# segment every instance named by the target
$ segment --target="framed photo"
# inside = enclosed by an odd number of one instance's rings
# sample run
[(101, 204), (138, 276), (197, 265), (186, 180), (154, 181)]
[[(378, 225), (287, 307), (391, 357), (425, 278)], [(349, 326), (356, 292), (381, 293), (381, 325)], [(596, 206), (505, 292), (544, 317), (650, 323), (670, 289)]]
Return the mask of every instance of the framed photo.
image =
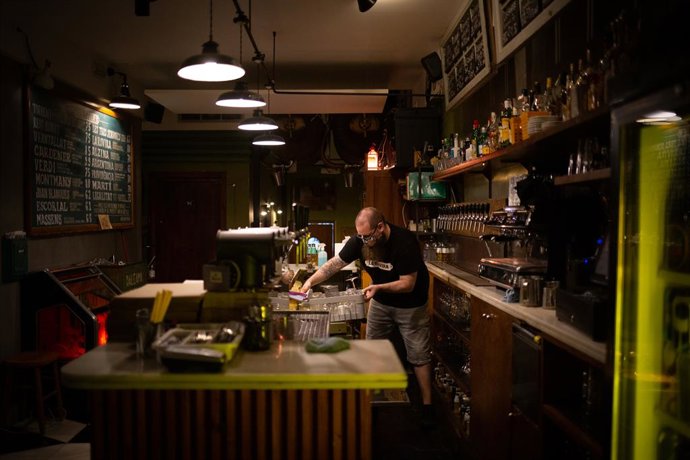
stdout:
[(500, 63), (513, 52), (563, 8), (571, 0), (492, 0), (492, 20), (495, 33), (495, 46), (496, 64)]
[(454, 106), (480, 82), (490, 71), (490, 62), (487, 29), (487, 24), (483, 0), (471, 0), (454, 20), (451, 27), (442, 40), (441, 51), (442, 56), (446, 109), (449, 110)]

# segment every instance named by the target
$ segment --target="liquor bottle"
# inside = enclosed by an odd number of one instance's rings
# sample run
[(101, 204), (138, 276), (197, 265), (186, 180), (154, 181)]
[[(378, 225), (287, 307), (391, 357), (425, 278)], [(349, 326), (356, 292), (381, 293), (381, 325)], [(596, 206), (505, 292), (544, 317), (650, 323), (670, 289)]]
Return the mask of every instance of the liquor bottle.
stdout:
[(563, 94), (566, 78), (566, 72), (560, 72), (553, 85), (552, 91), (553, 109), (553, 115), (560, 117), (561, 120), (563, 116)]
[(476, 153), (473, 152), (472, 149), (473, 148), (471, 140), (469, 136), (467, 136), (464, 143), (465, 147), (464, 154), (464, 161), (468, 161), (476, 157)]
[(478, 152), (479, 156), (488, 155), (489, 151), (488, 140), (488, 135), (486, 127), (482, 126), (477, 140), (478, 148)]
[(542, 92), (541, 85), (539, 81), (535, 81), (534, 84), (533, 89), (530, 93), (530, 110), (535, 111), (540, 111), (542, 108)]
[[(584, 65), (583, 59), (578, 59), (578, 72), (575, 81), (575, 90), (577, 94), (577, 114), (573, 114), (573, 118), (587, 112), (587, 94), (589, 87), (589, 77), (586, 72)], [(576, 105), (572, 105), (571, 109)]]
[(549, 115), (554, 115), (555, 112), (552, 81), (551, 77), (546, 77), (546, 88), (542, 95), (541, 102), (541, 110), (549, 113)]
[(474, 119), (473, 123), (471, 140), (474, 152), (478, 157), (481, 153), (479, 149), (480, 137), (480, 125), (478, 120)]
[(591, 50), (587, 48), (586, 52), (585, 73), (588, 78), (587, 97), (586, 102), (587, 108), (586, 106), (587, 111), (593, 111), (600, 107), (603, 93), (601, 86), (602, 82), (602, 76), (603, 72), (593, 63), (591, 55)]
[(511, 144), (516, 144), (522, 140), (522, 131), (520, 123), (520, 118), (518, 110), (516, 106), (512, 106), (513, 115), (510, 120), (511, 138)]
[(487, 127), (489, 154), (499, 149), (499, 126), (496, 113), (495, 112), (491, 112)]
[(499, 129), (499, 143), (500, 147), (506, 147), (511, 144), (510, 123), (510, 119), (512, 116), (512, 111), (509, 99), (504, 99), (504, 106), (501, 112), (501, 125)]
[(520, 110), (520, 112), (529, 112), (530, 110), (530, 99), (529, 92), (527, 88), (523, 88), (520, 96), (518, 96), (518, 102)]
[[(579, 113), (578, 96), (574, 79), (575, 74), (574, 65), (572, 62), (570, 65), (570, 71), (567, 77), (566, 86), (567, 98), (566, 102), (567, 110), (564, 109), (564, 120), (571, 119), (577, 117)], [(567, 119), (565, 117), (567, 112)]]

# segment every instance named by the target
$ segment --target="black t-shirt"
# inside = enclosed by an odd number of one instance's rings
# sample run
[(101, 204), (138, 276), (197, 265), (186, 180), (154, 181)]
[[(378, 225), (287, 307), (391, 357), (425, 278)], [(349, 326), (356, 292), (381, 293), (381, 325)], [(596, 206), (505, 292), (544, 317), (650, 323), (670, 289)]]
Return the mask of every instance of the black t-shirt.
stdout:
[(417, 240), (414, 234), (408, 230), (394, 225), (388, 224), (390, 228), (390, 238), (385, 242), (378, 258), (382, 260), (365, 260), (362, 252), (363, 242), (357, 237), (351, 237), (339, 253), (339, 258), (348, 263), (359, 259), (362, 266), (371, 277), (374, 284), (381, 284), (399, 280), (400, 276), (417, 272), (416, 282), (412, 292), (404, 293), (377, 292), (374, 299), (385, 305), (402, 308), (410, 308), (422, 306), (427, 302), (429, 285), (429, 275)]

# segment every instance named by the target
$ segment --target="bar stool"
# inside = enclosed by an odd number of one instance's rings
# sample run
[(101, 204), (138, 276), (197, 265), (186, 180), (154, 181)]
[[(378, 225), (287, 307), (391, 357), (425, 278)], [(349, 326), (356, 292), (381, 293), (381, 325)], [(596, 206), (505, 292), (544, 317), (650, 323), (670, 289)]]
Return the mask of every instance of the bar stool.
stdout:
[[(58, 364), (58, 353), (49, 351), (30, 351), (16, 354), (5, 359), (6, 374), (5, 381), (5, 413), (8, 414), (14, 391), (13, 386), (33, 388), (34, 392), (36, 417), (41, 435), (45, 433), (45, 425), (46, 421), (44, 403), (48, 398), (55, 396), (57, 405), (55, 415), (60, 420), (64, 419), (65, 413), (63, 405)], [(53, 382), (52, 391), (44, 392), (44, 378), (48, 376), (42, 371), (47, 368), (51, 369)]]

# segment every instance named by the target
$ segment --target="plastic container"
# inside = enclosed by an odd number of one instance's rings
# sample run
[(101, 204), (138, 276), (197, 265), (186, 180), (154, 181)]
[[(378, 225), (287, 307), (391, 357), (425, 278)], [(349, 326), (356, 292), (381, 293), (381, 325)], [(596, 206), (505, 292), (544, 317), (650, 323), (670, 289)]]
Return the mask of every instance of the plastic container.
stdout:
[(325, 264), (328, 258), (327, 252), (325, 250), (325, 243), (320, 243), (319, 245), (318, 258), (318, 267), (320, 267), (324, 264)]

